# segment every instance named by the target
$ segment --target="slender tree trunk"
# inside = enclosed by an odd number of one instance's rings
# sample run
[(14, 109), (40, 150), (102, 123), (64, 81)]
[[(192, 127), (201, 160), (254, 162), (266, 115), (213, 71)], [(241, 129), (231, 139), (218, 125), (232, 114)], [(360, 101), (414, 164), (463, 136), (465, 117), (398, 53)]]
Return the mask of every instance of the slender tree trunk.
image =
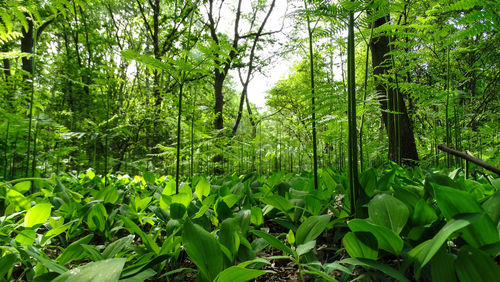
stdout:
[[(382, 119), (388, 132), (389, 142), (389, 159), (396, 162), (400, 153), (402, 163), (409, 165), (417, 165), (418, 155), (413, 130), (413, 126), (410, 121), (402, 94), (396, 87), (387, 87), (378, 77), (389, 74), (391, 67), (390, 68), (391, 59), (390, 55), (389, 38), (387, 35), (376, 35), (371, 41), (370, 46), (372, 57), (372, 64), (373, 64), (377, 95), (382, 111)], [(375, 29), (389, 22), (389, 15), (377, 19), (374, 24)], [(399, 120), (399, 130), (395, 130), (396, 120)], [(399, 113), (393, 115), (398, 109)], [(397, 101), (397, 104), (390, 102)], [(400, 148), (397, 147), (400, 143)]]

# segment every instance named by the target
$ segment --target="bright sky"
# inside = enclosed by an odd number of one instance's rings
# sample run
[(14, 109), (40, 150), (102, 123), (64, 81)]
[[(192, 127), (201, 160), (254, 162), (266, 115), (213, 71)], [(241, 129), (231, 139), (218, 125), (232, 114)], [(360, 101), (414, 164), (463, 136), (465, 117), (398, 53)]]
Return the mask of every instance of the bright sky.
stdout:
[[(253, 78), (250, 83), (248, 89), (248, 97), (250, 101), (256, 105), (260, 112), (265, 111), (266, 92), (273, 87), (275, 83), (286, 76), (294, 62), (293, 60), (287, 60), (275, 55), (275, 59), (272, 59), (271, 64), (264, 69), (264, 74), (255, 72)], [(282, 27), (284, 18), (287, 12), (287, 0), (276, 0), (275, 6), (265, 26), (264, 32), (279, 30)], [(231, 7), (236, 5), (237, 1), (227, 1), (231, 4), (225, 5), (222, 15), (231, 15), (229, 16), (222, 16), (219, 26), (219, 30), (224, 32), (231, 36), (234, 34), (234, 21), (235, 15)], [(241, 91), (242, 88), (237, 70), (231, 70), (230, 74), (238, 85), (237, 90)], [(251, 10), (251, 1), (243, 1), (243, 11), (247, 11)], [(285, 23), (282, 32), (286, 32), (288, 27), (290, 27), (290, 22), (285, 17)], [(287, 40), (283, 34), (273, 34), (280, 40)], [(241, 26), (240, 32), (246, 33), (245, 26)], [(279, 50), (279, 46), (273, 46), (271, 49), (275, 51)], [(262, 20), (267, 11), (261, 13)], [(247, 74), (245, 69), (242, 74)], [(291, 8), (288, 6), (288, 14)], [(269, 52), (269, 56), (273, 53)]]

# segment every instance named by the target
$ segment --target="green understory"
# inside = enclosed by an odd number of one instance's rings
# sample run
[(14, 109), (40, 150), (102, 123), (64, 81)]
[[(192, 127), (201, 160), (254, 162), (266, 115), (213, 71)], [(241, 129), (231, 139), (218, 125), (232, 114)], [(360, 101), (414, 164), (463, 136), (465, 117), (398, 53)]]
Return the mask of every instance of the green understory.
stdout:
[(351, 281), (355, 278), (365, 281), (395, 280), (400, 281), (493, 281), (499, 277), (500, 231), (500, 178), (479, 174), (467, 180), (462, 169), (437, 171), (402, 167), (393, 164), (383, 169), (370, 169), (361, 174), (360, 181), (363, 191), (356, 219), (350, 218), (347, 176), (328, 169), (319, 170), (319, 189), (315, 191), (311, 173), (291, 174), (280, 172), (265, 176), (256, 175), (213, 177), (197, 176), (180, 184), (179, 193), (175, 193), (175, 182), (172, 176), (161, 176), (146, 172), (141, 176), (109, 175), (107, 181), (90, 170), (85, 174), (75, 175), (67, 174), (47, 179), (29, 179), (2, 184), (0, 191), (1, 213), (5, 215), (0, 218), (0, 239), (4, 255), (0, 260), (0, 277), (7, 280), (56, 281), (130, 281), (154, 280), (183, 281), (189, 280), (214, 281), (278, 280), (284, 272), (292, 272), (296, 279), (307, 281)]

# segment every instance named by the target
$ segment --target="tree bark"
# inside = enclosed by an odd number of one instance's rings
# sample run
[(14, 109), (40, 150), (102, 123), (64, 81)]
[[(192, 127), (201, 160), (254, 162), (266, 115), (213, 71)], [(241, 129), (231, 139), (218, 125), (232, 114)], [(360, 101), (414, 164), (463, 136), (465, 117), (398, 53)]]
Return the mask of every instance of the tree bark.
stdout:
[[(386, 35), (376, 35), (371, 41), (370, 46), (372, 57), (373, 72), (375, 79), (377, 95), (382, 111), (382, 119), (387, 130), (389, 141), (389, 159), (399, 163), (399, 159), (403, 163), (409, 165), (417, 165), (418, 155), (413, 130), (413, 126), (410, 121), (403, 96), (397, 87), (387, 87), (379, 77), (389, 74), (391, 67), (390, 63), (391, 59), (390, 54), (389, 37)], [(385, 24), (389, 21), (389, 15), (377, 19), (374, 24), (375, 29)]]
[(500, 176), (500, 168), (498, 168), (480, 159), (474, 157), (465, 153), (459, 151), (448, 147), (441, 144), (439, 144), (437, 148), (447, 153), (461, 158), (471, 162), (488, 170), (495, 173)]

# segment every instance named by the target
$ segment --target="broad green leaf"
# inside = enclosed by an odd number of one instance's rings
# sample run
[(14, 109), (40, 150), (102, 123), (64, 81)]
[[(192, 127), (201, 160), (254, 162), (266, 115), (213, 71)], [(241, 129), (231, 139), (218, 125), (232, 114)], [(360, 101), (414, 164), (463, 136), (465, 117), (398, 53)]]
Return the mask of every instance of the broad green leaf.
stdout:
[(20, 231), (15, 238), (15, 241), (21, 245), (21, 246), (26, 245), (32, 245), (34, 242), (36, 238), (36, 234), (35, 230), (30, 229), (26, 229), (21, 231)]
[(263, 224), (264, 222), (263, 213), (261, 208), (257, 206), (252, 206), (251, 209), (251, 223), (255, 225), (255, 226), (259, 226)]
[[(438, 205), (444, 216), (448, 219), (452, 219), (455, 215), (465, 213), (482, 213), (483, 209), (471, 195), (466, 192), (455, 189), (450, 187), (433, 184), (436, 200)], [(490, 216), (485, 216), (471, 224), (464, 232), (462, 236), (466, 242), (477, 248), (486, 245), (495, 243), (499, 241), (499, 233)]]
[(362, 174), (360, 178), (360, 183), (364, 190), (366, 195), (370, 197), (374, 196), (374, 192), (377, 187), (377, 177), (374, 169), (372, 168), (371, 168), (362, 173)]
[(93, 206), (91, 210), (87, 216), (87, 224), (89, 228), (89, 229), (93, 231), (98, 230), (102, 232), (106, 229), (106, 223), (108, 215), (106, 210), (103, 204), (99, 203)]
[(482, 207), (487, 214), (489, 215), (492, 220), (494, 224), (498, 224), (500, 221), (500, 190), (492, 194), (482, 205)]
[(193, 223), (188, 219), (184, 224), (182, 236), (182, 241), (184, 249), (194, 264), (197, 266), (201, 276), (210, 281), (214, 280), (223, 268), (223, 255), (219, 244), (214, 236), (201, 227)]
[(467, 214), (465, 215), (457, 216), (457, 218), (451, 219), (433, 238), (426, 241), (420, 244), (409, 251), (408, 255), (416, 260), (416, 263), (419, 269), (423, 268), (432, 258), (445, 242), (450, 235), (455, 232), (467, 226), (485, 216), (481, 214)]
[(126, 260), (125, 258), (118, 258), (116, 259), (111, 259), (103, 260), (96, 262), (92, 262), (85, 265), (68, 271), (62, 274), (52, 281), (54, 282), (75, 281), (82, 282), (105, 281), (118, 281), (122, 270)]
[(447, 252), (446, 251), (445, 247), (441, 247), (440, 249), (432, 259), (430, 263), (431, 269), (431, 273), (432, 281), (455, 282), (457, 281), (455, 270), (455, 266), (454, 259), (453, 255)]
[(186, 208), (183, 204), (177, 203), (172, 203), (170, 206), (170, 215), (172, 219), (182, 219), (183, 217), (186, 212)]
[(257, 230), (250, 230), (250, 232), (263, 239), (268, 243), (274, 247), (288, 254), (292, 255), (294, 254), (293, 250), (289, 247), (287, 246), (275, 237), (267, 233)]
[(293, 208), (293, 206), (288, 200), (281, 196), (277, 195), (270, 195), (272, 196), (265, 197), (261, 199), (262, 202), (275, 208), (285, 213), (285, 214)]
[(174, 195), (172, 195), (172, 203), (178, 203), (183, 205), (187, 208), (193, 197), (191, 189), (189, 186), (190, 185), (184, 185), (179, 189), (179, 193)]
[(226, 247), (231, 253), (231, 260), (237, 252), (240, 244), (240, 240), (239, 236), (237, 232), (237, 225), (234, 218), (227, 218), (221, 223), (218, 235), (219, 235), (219, 239), (220, 243)]
[(95, 176), (95, 173), (90, 169), (88, 169), (86, 175), (91, 181)]
[(93, 261), (98, 261), (103, 260), (105, 259), (97, 249), (93, 246), (86, 245), (82, 245), (83, 250), (86, 252), (88, 258)]
[(378, 256), (378, 250), (377, 241), (375, 237), (371, 233), (367, 232), (348, 232), (344, 237), (342, 241), (349, 256), (356, 258), (363, 258), (372, 259), (376, 260)]
[(458, 276), (461, 282), (482, 282), (497, 281), (500, 277), (500, 266), (490, 257), (484, 252), (480, 250), (474, 248), (468, 245), (464, 245), (460, 250), (456, 262), (456, 268)]
[(31, 207), (29, 199), (27, 198), (22, 194), (17, 191), (9, 188), (6, 194), (6, 197), (9, 202), (16, 207), (16, 210), (26, 210), (30, 208)]
[(7, 254), (0, 258), (0, 278), (3, 278), (6, 273), (9, 272), (14, 265), (18, 260), (16, 255), (11, 253), (12, 254)]
[(323, 232), (330, 220), (331, 215), (324, 214), (326, 215), (312, 216), (306, 219), (298, 228), (296, 234), (296, 244), (299, 245), (315, 239)]
[(199, 218), (200, 217), (204, 215), (209, 209), (215, 201), (217, 195), (214, 194), (207, 197), (202, 201), (202, 207), (196, 213), (193, 217), (193, 219)]
[(195, 191), (197, 195), (200, 200), (201, 201), (203, 197), (207, 197), (210, 193), (210, 185), (207, 180), (203, 177), (201, 177), (195, 188)]
[(31, 186), (31, 181), (23, 181), (14, 185), (12, 188), (13, 189), (17, 191), (22, 194), (23, 194), (30, 190)]
[(226, 204), (229, 208), (231, 208), (237, 203), (240, 198), (240, 196), (233, 194), (229, 194), (223, 197), (222, 198), (222, 199)]
[(152, 173), (148, 171), (145, 171), (143, 175), (143, 179), (149, 184), (154, 184), (155, 182), (155, 175)]
[(387, 172), (378, 180), (377, 185), (377, 189), (381, 191), (384, 191), (389, 190), (393, 183), (395, 178), (396, 172), (396, 170), (394, 169), (390, 170), (392, 171)]
[(441, 211), (446, 218), (449, 219), (453, 218), (455, 215), (465, 213), (477, 213), (483, 211), (480, 206), (476, 201), (469, 193), (449, 187), (436, 184), (433, 184), (436, 201)]
[(293, 245), (295, 243), (295, 239), (294, 232), (291, 230), (290, 229), (287, 235), (287, 240), (289, 244)]
[(119, 216), (124, 222), (126, 228), (129, 232), (133, 234), (137, 234), (141, 237), (142, 241), (147, 248), (152, 251), (156, 254), (158, 255), (160, 251), (160, 249), (156, 242), (151, 236), (147, 234), (129, 218), (123, 216)]
[(412, 221), (414, 225), (419, 226), (423, 225), (430, 224), (437, 220), (438, 218), (435, 211), (434, 210), (424, 199), (420, 199), (416, 204), (414, 210), (414, 212), (412, 216)]
[(303, 244), (298, 245), (296, 249), (296, 252), (298, 256), (301, 256), (311, 251), (316, 245), (316, 241), (314, 240), (310, 240)]
[(405, 225), (408, 219), (409, 215), (409, 211), (407, 206), (403, 202), (399, 200), (394, 197), (387, 194), (378, 194), (369, 202), (368, 207), (368, 212), (370, 221), (376, 224), (387, 227), (391, 229), (396, 233), (399, 234)]
[(403, 273), (400, 272), (389, 266), (374, 260), (358, 258), (348, 258), (340, 261), (338, 262), (354, 265), (358, 265), (378, 270), (392, 277), (397, 281), (402, 282), (410, 282), (410, 280), (405, 277)]
[(65, 249), (63, 251), (55, 261), (63, 265), (64, 265), (74, 260), (78, 260), (83, 258), (84, 257), (84, 253), (83, 249), (80, 245), (87, 244), (88, 244), (93, 237), (95, 235), (91, 234), (90, 234), (72, 243)]
[(267, 273), (274, 273), (271, 271), (260, 270), (254, 269), (249, 269), (239, 266), (231, 266), (223, 271), (215, 278), (214, 282), (242, 282), (249, 281)]
[(61, 274), (67, 271), (68, 269), (63, 266), (56, 263), (47, 258), (44, 257), (39, 249), (37, 249), (32, 246), (27, 246), (29, 247), (23, 251), (26, 252), (26, 253), (42, 263), (47, 269), (51, 270), (60, 274)]
[(175, 180), (171, 180), (168, 182), (167, 183), (162, 192), (162, 195), (170, 196), (175, 194), (176, 192), (176, 184)]
[(142, 271), (128, 278), (118, 280), (121, 282), (137, 282), (148, 281), (148, 279), (153, 278), (157, 273), (157, 272), (150, 268), (147, 269)]
[(377, 225), (370, 222), (364, 219), (354, 219), (348, 222), (348, 227), (354, 232), (369, 232), (373, 234), (377, 240), (379, 248), (385, 250), (389, 252), (397, 255), (402, 251), (404, 243), (400, 236), (390, 229), (384, 226)]
[(105, 259), (109, 259), (114, 257), (120, 252), (124, 249), (126, 248), (132, 243), (135, 236), (133, 235), (128, 235), (117, 240), (108, 245), (104, 251), (103, 250), (102, 255)]
[(50, 203), (39, 203), (41, 204), (37, 204), (29, 209), (26, 214), (24, 220), (24, 226), (28, 228), (32, 227), (36, 225), (45, 223), (48, 219), (50, 217), (52, 206)]

